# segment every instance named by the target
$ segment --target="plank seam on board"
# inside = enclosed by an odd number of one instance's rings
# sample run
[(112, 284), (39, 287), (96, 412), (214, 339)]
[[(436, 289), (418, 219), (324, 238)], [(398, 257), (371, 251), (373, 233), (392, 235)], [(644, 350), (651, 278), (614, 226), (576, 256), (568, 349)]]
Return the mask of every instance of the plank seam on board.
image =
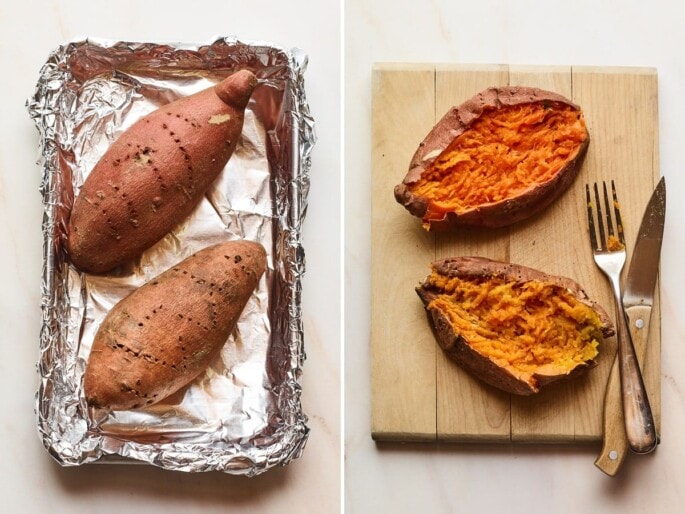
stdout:
[[(434, 427), (435, 441), (439, 442), (439, 401), (438, 378), (438, 363), (440, 356), (440, 351), (436, 349), (434, 356), (434, 368), (433, 372), (435, 377), (434, 385), (435, 389), (435, 408)], [(433, 121), (434, 127), (437, 122), (437, 118), (438, 114), (437, 109), (437, 66), (433, 66)], [(432, 239), (433, 255), (433, 261), (437, 261), (437, 237), (435, 233), (433, 233), (431, 239)]]
[[(508, 410), (509, 424), (509, 445), (513, 442), (514, 438), (513, 427), (513, 401), (511, 392), (508, 396), (508, 402), (509, 406)], [(511, 233), (509, 232), (507, 236), (507, 247), (505, 253), (505, 259), (507, 262), (511, 262), (511, 251), (510, 247)], [(505, 65), (507, 77), (506, 82), (507, 86), (511, 86), (510, 64)]]
[[(570, 66), (571, 84), (571, 101), (575, 103), (574, 75), (574, 69), (573, 65)], [(578, 440), (577, 428), (575, 420), (575, 410), (576, 409), (572, 410), (573, 414), (573, 433), (572, 440), (576, 443)], [(572, 385), (572, 387), (575, 394), (576, 385)]]

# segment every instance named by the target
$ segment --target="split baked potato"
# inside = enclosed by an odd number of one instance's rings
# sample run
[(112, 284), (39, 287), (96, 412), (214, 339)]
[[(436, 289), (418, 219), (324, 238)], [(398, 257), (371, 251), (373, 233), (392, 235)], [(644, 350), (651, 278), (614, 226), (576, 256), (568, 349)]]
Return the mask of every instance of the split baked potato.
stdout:
[(448, 230), (463, 226), (501, 227), (520, 221), (537, 213), (553, 202), (572, 182), (577, 175), (589, 144), (589, 136), (581, 109), (559, 94), (531, 87), (493, 87), (483, 91), (461, 105), (448, 111), (420, 144), (411, 161), (406, 178), (394, 188), (395, 199), (412, 214), (422, 219), (426, 230)]
[(461, 257), (441, 260), (433, 263), (431, 273), (416, 290), (428, 313), (438, 342), (448, 356), (479, 379), (506, 392), (521, 395), (532, 395), (550, 383), (577, 375), (582, 371), (594, 366), (602, 340), (614, 334), (612, 322), (604, 309), (589, 299), (579, 284), (569, 278), (554, 276), (523, 266), (476, 257)]

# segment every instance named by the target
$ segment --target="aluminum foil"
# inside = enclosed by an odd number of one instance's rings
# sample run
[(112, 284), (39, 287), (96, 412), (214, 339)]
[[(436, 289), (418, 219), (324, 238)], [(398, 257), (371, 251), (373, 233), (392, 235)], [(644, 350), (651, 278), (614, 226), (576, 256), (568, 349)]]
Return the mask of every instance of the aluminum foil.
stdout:
[[(217, 38), (206, 44), (168, 44), (117, 42), (90, 38), (69, 43), (54, 50), (42, 68), (34, 95), (27, 101), (27, 108), (39, 131), (42, 178), (44, 254), (39, 372), (41, 381), (36, 397), (39, 433), (47, 450), (61, 465), (78, 465), (91, 462), (146, 462), (168, 469), (188, 471), (218, 471), (252, 476), (300, 456), (308, 436), (307, 419), (301, 408), (299, 376), (305, 356), (300, 301), (305, 252), (301, 244), (301, 224), (306, 212), (311, 151), (315, 138), (304, 88), (305, 55), (298, 50), (286, 50), (268, 43), (243, 42), (232, 38)], [(170, 101), (208, 87), (233, 72), (245, 68), (252, 70), (260, 81), (247, 108), (241, 141), (225, 169), (192, 215), (135, 262), (106, 275), (84, 275), (71, 266), (64, 250), (68, 213), (84, 179), (112, 141), (141, 116)], [(96, 330), (110, 308), (138, 286), (205, 246), (221, 241), (244, 238), (261, 242), (268, 251), (268, 268), (217, 361), (193, 384), (161, 403), (144, 409), (112, 413), (95, 412), (87, 407), (82, 390), (82, 377)]]

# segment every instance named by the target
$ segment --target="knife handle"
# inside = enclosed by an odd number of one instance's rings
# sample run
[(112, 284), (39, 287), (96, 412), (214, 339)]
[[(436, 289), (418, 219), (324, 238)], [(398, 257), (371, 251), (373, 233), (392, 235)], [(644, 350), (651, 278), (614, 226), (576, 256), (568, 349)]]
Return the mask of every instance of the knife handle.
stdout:
[(618, 354), (625, 425), (628, 443), (632, 451), (640, 454), (649, 453), (655, 449), (657, 444), (656, 431), (651, 408), (633, 344), (631, 334), (628, 329), (627, 318), (623, 308), (618, 304), (617, 321)]
[[(618, 366), (618, 356), (616, 356), (611, 369), (604, 398), (603, 433), (603, 445), (595, 464), (599, 469), (611, 476), (615, 476), (622, 464), (629, 450), (623, 415), (623, 406), (620, 400), (621, 394), (620, 372)], [(651, 307), (645, 306), (636, 306), (626, 309), (626, 314), (629, 330), (639, 365), (643, 369), (647, 350), (647, 342), (649, 334), (649, 321), (651, 313)]]

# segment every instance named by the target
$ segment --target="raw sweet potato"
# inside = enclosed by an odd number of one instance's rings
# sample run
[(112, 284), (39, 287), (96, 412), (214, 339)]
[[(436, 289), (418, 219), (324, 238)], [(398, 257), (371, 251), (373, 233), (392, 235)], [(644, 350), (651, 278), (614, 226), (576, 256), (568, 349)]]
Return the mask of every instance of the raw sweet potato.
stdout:
[(615, 333), (610, 318), (600, 306), (590, 300), (579, 284), (568, 278), (549, 275), (527, 267), (475, 257), (448, 258), (432, 264), (432, 274), (416, 289), (428, 312), (438, 341), (447, 355), (479, 379), (507, 392), (523, 395), (537, 393), (542, 386), (578, 374), (583, 370), (593, 366), (602, 340)]
[(257, 83), (256, 76), (244, 69), (230, 76), (215, 86), (168, 104), (145, 116), (128, 129), (114, 142), (89, 174), (73, 206), (68, 227), (67, 251), (73, 264), (81, 270), (95, 273), (106, 272), (136, 257), (159, 240), (190, 214), (231, 157), (241, 134), (245, 108)]
[(394, 191), (396, 200), (414, 215), (421, 218), (427, 230), (445, 230), (465, 226), (499, 227), (514, 223), (537, 213), (554, 201), (571, 183), (577, 175), (589, 142), (589, 137), (580, 108), (556, 93), (528, 87), (488, 88), (463, 104), (450, 110), (423, 140), (411, 161), (407, 175)]
[(200, 251), (143, 285), (114, 306), (104, 319), (95, 336), (84, 377), (84, 390), (88, 404), (94, 407), (115, 410), (133, 409), (151, 405), (174, 393), (200, 375), (218, 355), (234, 328), (247, 302), (265, 270), (266, 258), (264, 249), (260, 244), (247, 241), (234, 241), (211, 246)]

